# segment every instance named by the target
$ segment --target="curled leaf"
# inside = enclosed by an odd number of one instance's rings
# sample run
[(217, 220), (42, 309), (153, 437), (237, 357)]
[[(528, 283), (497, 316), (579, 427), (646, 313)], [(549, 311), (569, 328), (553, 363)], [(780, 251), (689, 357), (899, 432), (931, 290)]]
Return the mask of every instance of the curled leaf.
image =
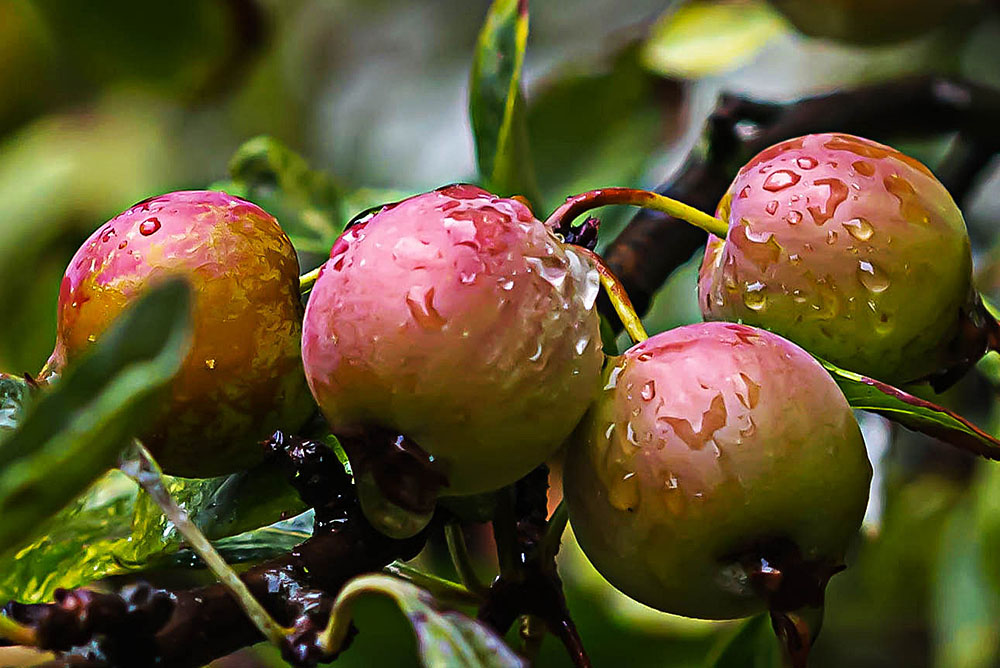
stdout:
[(853, 408), (878, 414), (912, 430), (929, 435), (957, 447), (992, 460), (1000, 460), (1000, 441), (965, 418), (945, 408), (881, 381), (839, 368), (823, 360), (819, 360), (832, 376)]
[(413, 627), (422, 664), (429, 667), (448, 666), (464, 666), (470, 668), (520, 668), (528, 665), (512, 651), (494, 631), (481, 622), (456, 611), (442, 610), (429, 592), (401, 579), (385, 575), (364, 575), (354, 579), (341, 590), (331, 613), (331, 625), (326, 636), (334, 651), (339, 650), (350, 626), (353, 604), (359, 597), (375, 595), (388, 597), (398, 606)]

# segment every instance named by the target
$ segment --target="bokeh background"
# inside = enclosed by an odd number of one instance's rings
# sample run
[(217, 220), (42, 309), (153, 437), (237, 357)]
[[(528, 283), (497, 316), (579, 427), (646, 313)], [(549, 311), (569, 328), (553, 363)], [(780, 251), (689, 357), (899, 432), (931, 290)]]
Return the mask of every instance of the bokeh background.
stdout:
[[(78, 245), (100, 224), (131, 203), (170, 190), (203, 187), (227, 178), (229, 158), (246, 139), (262, 134), (276, 137), (330, 175), (339, 188), (365, 202), (383, 192), (409, 193), (475, 177), (475, 156), (467, 112), (468, 76), (475, 40), (489, 3), (485, 0), (184, 0), (144, 3), (122, 0), (0, 0), (0, 371), (38, 371), (54, 339), (55, 303), (62, 271)], [(548, 211), (566, 195), (602, 185), (655, 186), (666, 181), (699, 139), (704, 121), (722, 90), (785, 103), (805, 95), (929, 71), (1000, 87), (1000, 12), (972, 6), (928, 34), (890, 46), (860, 47), (801, 36), (763, 2), (748, 0), (670, 2), (663, 0), (532, 0), (530, 37), (524, 75), (532, 153), (542, 195), (535, 211)], [(929, 666), (973, 668), (1000, 665), (1000, 470), (871, 416), (862, 425), (878, 472), (864, 532), (849, 560), (850, 568), (831, 582), (824, 631), (815, 650), (815, 666)], [(596, 666), (702, 666), (715, 659), (738, 625), (700, 622), (663, 615), (630, 601), (602, 582), (570, 539), (560, 558), (571, 608)], [(356, 621), (361, 633), (339, 665), (417, 665), (412, 639), (401, 616), (378, 601), (361, 604)], [(963, 203), (986, 295), (1000, 296), (994, 244), (1000, 219), (1000, 173), (986, 172), (968, 201)], [(651, 332), (698, 320), (693, 261), (676, 271), (655, 299), (645, 324)], [(994, 431), (1000, 362), (990, 359), (945, 397), (948, 405)], [(933, 133), (892, 142), (933, 167), (947, 149), (951, 136)], [(284, 666), (272, 650), (255, 648), (218, 662), (216, 666)], [(606, 209), (601, 245), (613, 238), (632, 212)], [(543, 645), (541, 665), (569, 665), (551, 638)], [(492, 567), (484, 542), (481, 567), (484, 578)], [(304, 266), (320, 261), (314, 253), (303, 255)]]

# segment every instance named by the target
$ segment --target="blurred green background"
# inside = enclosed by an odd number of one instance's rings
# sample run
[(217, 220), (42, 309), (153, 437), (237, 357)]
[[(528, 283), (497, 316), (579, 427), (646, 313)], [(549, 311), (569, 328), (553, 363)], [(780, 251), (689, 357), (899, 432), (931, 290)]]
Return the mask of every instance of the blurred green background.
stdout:
[[(274, 136), (327, 172), (350, 201), (368, 202), (384, 190), (406, 193), (475, 178), (475, 157), (467, 113), (468, 74), (476, 37), (489, 3), (484, 0), (182, 0), (146, 3), (121, 0), (0, 0), (0, 356), (0, 371), (37, 372), (52, 348), (56, 299), (62, 270), (77, 247), (97, 226), (135, 201), (170, 190), (202, 187), (226, 178), (229, 158), (246, 139), (263, 134)], [(885, 47), (862, 48), (802, 37), (763, 3), (750, 0), (671, 2), (663, 0), (532, 0), (530, 38), (524, 73), (531, 147), (542, 198), (535, 212), (547, 211), (568, 194), (603, 185), (655, 186), (666, 180), (696, 143), (717, 95), (722, 89), (775, 101), (921, 72), (959, 75), (1000, 87), (1000, 12), (967, 13), (917, 39)], [(849, 560), (850, 569), (832, 581), (823, 633), (815, 650), (814, 666), (927, 666), (973, 668), (1000, 664), (1000, 470), (869, 415), (862, 423), (877, 472), (865, 531)], [(617, 594), (594, 572), (571, 540), (560, 557), (571, 608), (596, 666), (702, 666), (739, 625), (698, 622), (658, 614)], [(356, 621), (361, 633), (339, 665), (416, 665), (412, 640), (401, 616), (388, 603), (362, 603)], [(986, 294), (1000, 297), (996, 225), (1000, 220), (1000, 176), (993, 169), (964, 205)], [(999, 363), (991, 358), (946, 396), (949, 406), (995, 431)], [(665, 284), (645, 321), (650, 333), (698, 319), (692, 262)], [(893, 142), (934, 167), (951, 138), (937, 134)], [(282, 666), (274, 651), (255, 648), (217, 662), (217, 666)], [(628, 220), (628, 211), (606, 210), (602, 245)], [(569, 665), (551, 637), (544, 642), (541, 665)], [(444, 553), (433, 546), (425, 559), (444, 563)], [(303, 254), (304, 270), (320, 260), (320, 253)], [(733, 665), (763, 665), (747, 654)], [(493, 566), (483, 550), (483, 576)]]

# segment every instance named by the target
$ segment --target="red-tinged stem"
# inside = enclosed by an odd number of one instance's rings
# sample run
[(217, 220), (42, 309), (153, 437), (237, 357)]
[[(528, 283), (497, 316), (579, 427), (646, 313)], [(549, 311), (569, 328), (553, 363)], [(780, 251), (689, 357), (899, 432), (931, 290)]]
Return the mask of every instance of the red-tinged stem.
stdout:
[(545, 224), (553, 229), (564, 229), (578, 216), (593, 209), (609, 205), (629, 205), (662, 212), (689, 223), (718, 237), (725, 238), (728, 230), (727, 223), (684, 203), (653, 192), (638, 189), (615, 187), (594, 190), (570, 197), (550, 215)]

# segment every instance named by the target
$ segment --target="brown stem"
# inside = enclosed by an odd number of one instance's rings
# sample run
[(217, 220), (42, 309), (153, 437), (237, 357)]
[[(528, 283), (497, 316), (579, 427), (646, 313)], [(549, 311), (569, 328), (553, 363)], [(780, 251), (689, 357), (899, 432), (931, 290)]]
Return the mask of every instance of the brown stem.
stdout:
[[(503, 635), (521, 615), (532, 615), (543, 621), (548, 629), (563, 643), (574, 666), (588, 668), (592, 665), (569, 612), (554, 560), (555, 555), (547, 536), (547, 506), (548, 468), (543, 465), (517, 483), (513, 490), (513, 509), (506, 522), (513, 525), (496, 529), (497, 535), (513, 543), (512, 548), (518, 553), (510, 568), (501, 571), (501, 575), (490, 588), (487, 600), (480, 608), (478, 617)], [(499, 514), (494, 524), (505, 522)], [(505, 547), (498, 540), (498, 547)]]

